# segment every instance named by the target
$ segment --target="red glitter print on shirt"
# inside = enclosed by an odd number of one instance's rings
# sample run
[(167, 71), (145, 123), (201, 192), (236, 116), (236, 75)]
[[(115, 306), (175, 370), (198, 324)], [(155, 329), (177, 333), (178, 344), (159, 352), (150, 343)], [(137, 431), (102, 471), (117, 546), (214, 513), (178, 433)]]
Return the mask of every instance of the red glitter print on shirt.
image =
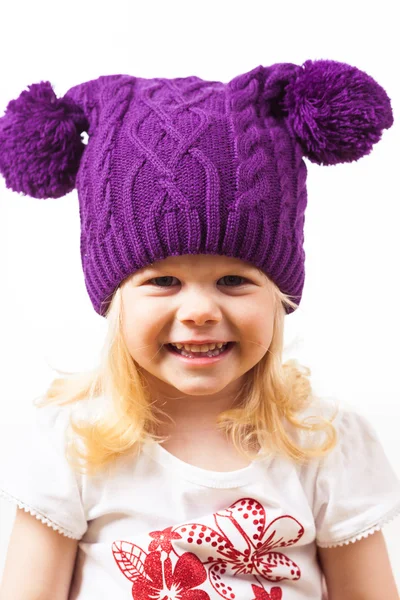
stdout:
[(153, 539), (148, 545), (148, 553), (136, 544), (126, 541), (115, 541), (112, 546), (112, 553), (119, 568), (126, 578), (133, 583), (132, 596), (133, 600), (210, 600), (210, 584), (217, 595), (230, 600), (283, 600), (282, 589), (277, 585), (267, 591), (264, 586), (266, 581), (277, 582), (285, 579), (298, 580), (301, 576), (300, 568), (288, 556), (275, 550), (295, 545), (304, 534), (304, 528), (294, 517), (287, 515), (280, 516), (266, 525), (266, 513), (264, 508), (256, 499), (244, 498), (213, 514), (211, 519), (215, 527), (204, 524), (200, 520), (209, 521), (209, 517), (158, 531), (154, 531), (149, 534)]

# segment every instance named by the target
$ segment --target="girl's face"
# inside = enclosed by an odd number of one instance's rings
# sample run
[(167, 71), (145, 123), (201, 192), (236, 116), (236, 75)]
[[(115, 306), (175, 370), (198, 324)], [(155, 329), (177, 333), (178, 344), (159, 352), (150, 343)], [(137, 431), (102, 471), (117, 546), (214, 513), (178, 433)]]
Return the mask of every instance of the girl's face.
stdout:
[[(165, 396), (197, 396), (233, 397), (243, 383), (243, 377), (267, 352), (272, 339), (275, 304), (274, 295), (270, 281), (251, 264), (232, 257), (209, 255), (184, 255), (169, 257), (137, 271), (122, 285), (123, 325), (123, 335), (131, 356), (142, 369), (152, 391)], [(235, 342), (232, 349), (218, 360), (207, 364), (191, 364), (189, 359), (183, 360), (179, 355), (169, 351), (166, 344), (189, 340), (225, 342), (230, 341)]]

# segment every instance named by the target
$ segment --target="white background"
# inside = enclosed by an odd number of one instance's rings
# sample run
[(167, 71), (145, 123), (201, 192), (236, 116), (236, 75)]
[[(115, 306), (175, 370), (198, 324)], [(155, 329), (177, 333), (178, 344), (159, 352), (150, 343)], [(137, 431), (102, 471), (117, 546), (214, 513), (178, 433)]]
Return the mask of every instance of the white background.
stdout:
[[(369, 155), (352, 164), (323, 167), (308, 163), (308, 204), (305, 227), (306, 281), (300, 308), (286, 319), (286, 358), (295, 358), (311, 368), (313, 386), (321, 395), (334, 397), (356, 409), (372, 420), (396, 473), (400, 476), (399, 428), (400, 408), (399, 375), (399, 259), (400, 255), (399, 216), (399, 103), (397, 2), (287, 2), (223, 2), (203, 0), (199, 2), (119, 2), (17, 2), (2, 3), (0, 47), (0, 108), (3, 115), (7, 104), (30, 84), (49, 79), (59, 98), (72, 86), (102, 75), (122, 73), (143, 77), (179, 77), (192, 75), (224, 82), (261, 64), (268, 65), (278, 62), (302, 63), (308, 59), (330, 59), (350, 63), (371, 75), (386, 89), (392, 101), (395, 123)], [(0, 434), (5, 441), (9, 425), (29, 420), (33, 398), (41, 394), (54, 375), (53, 366), (69, 372), (95, 366), (107, 323), (94, 312), (85, 288), (79, 253), (79, 217), (76, 190), (61, 199), (38, 200), (6, 190), (4, 179), (0, 177), (1, 311), (1, 371)], [(400, 517), (383, 528), (394, 573), (400, 590)], [(15, 508), (2, 500), (0, 504), (0, 574), (2, 570)]]

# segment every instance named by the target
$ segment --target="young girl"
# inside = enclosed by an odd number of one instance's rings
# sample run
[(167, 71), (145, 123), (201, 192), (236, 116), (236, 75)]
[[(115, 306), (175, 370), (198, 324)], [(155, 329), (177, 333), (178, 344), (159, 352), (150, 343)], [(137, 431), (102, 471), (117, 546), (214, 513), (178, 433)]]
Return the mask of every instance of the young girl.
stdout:
[(292, 361), (282, 364), (284, 318), (299, 306), (304, 283), (303, 226), (307, 200), (305, 159), (326, 165), (355, 161), (368, 153), (393, 121), (389, 97), (376, 81), (352, 65), (319, 59), (300, 66), (288, 63), (260, 66), (225, 83), (192, 77), (143, 79), (127, 75), (104, 76), (74, 87), (57, 99), (49, 82), (36, 83), (9, 104), (0, 122), (0, 168), (9, 189), (38, 198), (57, 198), (77, 187), (80, 207), (82, 263), (86, 286), (95, 311), (108, 319), (109, 329), (99, 367), (95, 371), (55, 379), (37, 406), (35, 426), (16, 435), (15, 445), (2, 458), (0, 482), (2, 496), (18, 506), (0, 589), (1, 600), (128, 600), (303, 600), (355, 600), (398, 599), (397, 592), (381, 528), (400, 513), (400, 484), (371, 425), (364, 417), (314, 397), (308, 371)]

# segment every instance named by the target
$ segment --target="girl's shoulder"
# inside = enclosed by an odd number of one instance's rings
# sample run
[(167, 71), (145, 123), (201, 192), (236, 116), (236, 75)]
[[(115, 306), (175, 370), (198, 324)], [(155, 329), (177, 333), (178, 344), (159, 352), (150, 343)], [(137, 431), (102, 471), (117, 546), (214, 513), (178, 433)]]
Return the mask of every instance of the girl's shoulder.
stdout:
[[(312, 459), (307, 463), (295, 466), (303, 489), (312, 509), (315, 521), (317, 544), (322, 547), (337, 545), (360, 539), (380, 528), (400, 514), (400, 481), (387, 455), (378, 433), (368, 418), (354, 409), (350, 404), (324, 401), (318, 401), (304, 412), (302, 416), (321, 416), (331, 420), (336, 432), (336, 444), (326, 455)], [(327, 439), (323, 431), (309, 435), (305, 432), (293, 432), (297, 442), (314, 445), (314, 440), (318, 440), (318, 446)]]
[(40, 407), (36, 406), (27, 422), (11, 427), (7, 455), (0, 458), (0, 495), (33, 515), (47, 525), (69, 537), (80, 540), (87, 528), (82, 492), (83, 477), (72, 469), (67, 460), (65, 450), (67, 442), (69, 419), (74, 405), (60, 405), (53, 404)]

